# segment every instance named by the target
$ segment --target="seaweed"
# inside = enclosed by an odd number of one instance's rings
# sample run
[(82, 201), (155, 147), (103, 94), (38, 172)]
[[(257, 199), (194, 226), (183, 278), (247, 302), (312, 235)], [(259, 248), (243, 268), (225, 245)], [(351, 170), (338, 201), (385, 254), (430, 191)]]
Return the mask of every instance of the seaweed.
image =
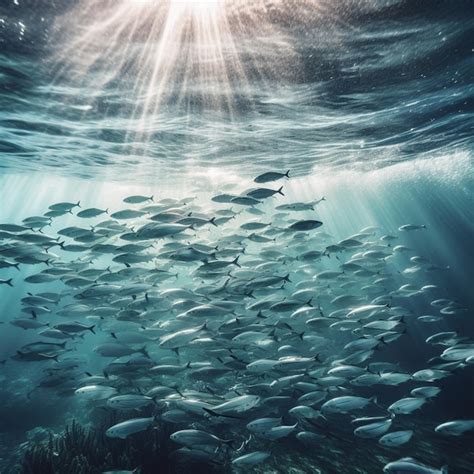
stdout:
[[(171, 474), (187, 472), (199, 473), (203, 472), (209, 473), (213, 472), (213, 466), (198, 464), (184, 465), (169, 455), (176, 447), (169, 439), (169, 432), (166, 428), (152, 429), (123, 440), (108, 438), (103, 434), (105, 430), (86, 428), (74, 421), (58, 436), (51, 435), (47, 441), (28, 444), (15, 471), (19, 474), (100, 474), (105, 471), (117, 469), (124, 470), (136, 470), (142, 474)], [(218, 471), (223, 472), (225, 468)]]

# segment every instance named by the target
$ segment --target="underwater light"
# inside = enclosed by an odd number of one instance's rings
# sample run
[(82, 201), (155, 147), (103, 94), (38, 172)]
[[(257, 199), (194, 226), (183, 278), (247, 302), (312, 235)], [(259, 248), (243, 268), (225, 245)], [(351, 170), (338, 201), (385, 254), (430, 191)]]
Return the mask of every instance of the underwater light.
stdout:
[(171, 0), (171, 4), (196, 10), (200, 10), (205, 11), (214, 9), (223, 4), (224, 0)]
[[(292, 76), (299, 59), (288, 35), (270, 20), (268, 0), (108, 0), (100, 3), (95, 0), (81, 0), (75, 8), (57, 20), (55, 33), (57, 48), (53, 56), (54, 68), (59, 70), (58, 80), (67, 80), (88, 89), (91, 102), (103, 99), (111, 88), (119, 87), (126, 92), (129, 99), (124, 110), (128, 117), (129, 142), (146, 149), (149, 143), (149, 132), (170, 109), (187, 118), (193, 116), (193, 111), (219, 112), (231, 118), (253, 107), (253, 97), (255, 88), (275, 94), (275, 77), (280, 85)], [(277, 0), (283, 11), (289, 13), (281, 0)]]

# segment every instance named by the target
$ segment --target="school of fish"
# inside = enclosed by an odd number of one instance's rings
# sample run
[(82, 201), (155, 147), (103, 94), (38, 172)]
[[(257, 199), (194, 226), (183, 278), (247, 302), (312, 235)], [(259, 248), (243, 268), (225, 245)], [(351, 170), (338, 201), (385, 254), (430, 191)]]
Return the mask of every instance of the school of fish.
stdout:
[[(324, 230), (317, 208), (325, 205), (323, 198), (308, 202), (287, 202), (283, 187), (290, 174), (271, 171), (256, 177), (254, 187), (241, 194), (219, 194), (200, 206), (193, 198), (171, 199), (134, 195), (123, 198), (123, 209), (82, 208), (80, 202), (53, 203), (43, 215), (27, 217), (20, 223), (0, 223), (0, 269), (35, 268), (23, 281), (42, 290), (25, 292), (21, 302), (23, 313), (8, 315), (10, 325), (35, 333), (35, 341), (17, 348), (8, 364), (40, 363), (42, 378), (35, 390), (46, 390), (60, 397), (73, 393), (78, 402), (120, 412), (124, 420), (106, 429), (106, 437), (123, 439), (164, 424), (173, 427), (174, 456), (187, 461), (222, 462), (248, 469), (272, 457), (269, 446), (289, 436), (308, 447), (321, 445), (334, 420), (342, 414), (353, 435), (384, 446), (398, 447), (417, 436), (416, 430), (403, 429), (403, 420), (439, 395), (438, 381), (474, 362), (474, 339), (454, 331), (430, 334), (425, 343), (439, 348), (439, 356), (414, 373), (407, 372), (395, 361), (380, 360), (388, 345), (406, 336), (408, 319), (427, 326), (451, 315), (463, 315), (467, 309), (428, 281), (431, 273), (442, 269), (401, 243), (406, 232), (429, 232), (423, 224), (406, 224), (390, 235), (374, 225), (336, 241)], [(408, 457), (386, 464), (384, 472), (446, 473), (448, 468), (428, 467)], [(474, 420), (446, 420), (434, 430), (438, 436), (460, 436), (474, 429)], [(400, 386), (410, 383), (405, 396), (386, 404), (377, 399), (377, 385)], [(414, 314), (405, 303), (418, 298), (428, 299), (433, 314)], [(85, 341), (94, 343), (91, 367), (78, 350)], [(75, 214), (76, 226), (59, 227), (61, 216)], [(428, 275), (424, 287), (410, 283), (410, 274)], [(14, 278), (0, 279), (1, 286), (23, 285)], [(392, 260), (404, 259), (404, 270), (398, 271)], [(52, 236), (47, 228), (57, 228)]]

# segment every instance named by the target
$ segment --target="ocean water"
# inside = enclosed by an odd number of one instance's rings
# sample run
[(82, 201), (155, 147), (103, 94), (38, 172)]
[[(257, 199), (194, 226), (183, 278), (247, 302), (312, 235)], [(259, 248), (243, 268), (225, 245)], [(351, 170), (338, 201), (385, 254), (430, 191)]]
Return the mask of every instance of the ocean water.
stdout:
[[(198, 472), (323, 473), (379, 473), (390, 463), (409, 456), (432, 469), (395, 472), (474, 472), (474, 437), (473, 208), (473, 2), (464, 1), (173, 0), (62, 1), (4, 0), (0, 5), (0, 224), (22, 224), (24, 218), (45, 215), (56, 202), (81, 203), (65, 213), (23, 229), (0, 228), (0, 473)], [(409, 442), (391, 448), (378, 443), (383, 433), (366, 439), (353, 433), (356, 427), (381, 420), (353, 421), (362, 417), (382, 417), (392, 431), (414, 431)], [(164, 221), (149, 219), (160, 212), (175, 213), (168, 222), (184, 222), (166, 236), (147, 237), (141, 229), (152, 222), (162, 232)], [(332, 412), (324, 403), (345, 395), (369, 399), (364, 408)], [(118, 422), (147, 417), (146, 426), (122, 439), (105, 432)], [(285, 435), (249, 430), (248, 422), (269, 417), (280, 419), (274, 426), (292, 426)], [(412, 413), (396, 414), (389, 406), (406, 396), (424, 402)], [(253, 188), (280, 189), (282, 193), (250, 203), (238, 201)], [(120, 396), (151, 397), (131, 409), (115, 409), (108, 400)], [(441, 424), (456, 420), (471, 421), (471, 428), (455, 435), (434, 431)], [(196, 429), (220, 438), (190, 443), (172, 434)], [(329, 370), (348, 364), (361, 372), (332, 380)], [(259, 174), (290, 171), (289, 175), (260, 185), (253, 181)], [(411, 390), (427, 386), (441, 388), (434, 397), (412, 396)], [(437, 381), (413, 375), (427, 368), (445, 371)], [(254, 406), (220, 407), (225, 401), (247, 396)], [(166, 346), (166, 338), (184, 330), (195, 330), (176, 343)], [(25, 345), (39, 341), (66, 345), (34, 350)], [(363, 326), (378, 320), (395, 326), (371, 331)], [(321, 392), (321, 400), (310, 404), (300, 398), (309, 392)], [(207, 304), (207, 314), (183, 316), (184, 312)], [(256, 463), (238, 459), (255, 451), (264, 453)], [(303, 210), (276, 208), (293, 203), (315, 204)], [(143, 210), (132, 217), (111, 215), (124, 209)], [(105, 212), (84, 218), (77, 214), (93, 207)], [(361, 373), (378, 379), (372, 383), (354, 381)], [(177, 259), (179, 249), (194, 252), (192, 259)], [(60, 339), (39, 334), (57, 326)], [(296, 378), (283, 387), (272, 383), (290, 375)], [(14, 324), (20, 320), (40, 326), (26, 330)], [(310, 220), (316, 228), (294, 229), (303, 220)], [(375, 304), (355, 319), (350, 312)], [(64, 235), (63, 229), (80, 226), (79, 233)], [(125, 197), (143, 196), (143, 202), (127, 203)], [(144, 245), (141, 249), (119, 250), (125, 244)], [(92, 249), (97, 244), (116, 246), (115, 250)], [(311, 407), (299, 416), (292, 409), (299, 406)], [(80, 323), (94, 330), (57, 325)], [(258, 278), (281, 278), (265, 286)], [(451, 348), (465, 350), (462, 356), (448, 354)], [(230, 193), (229, 203), (212, 199)], [(283, 364), (292, 356), (296, 367)], [(346, 347), (355, 340), (360, 350)], [(333, 300), (350, 295), (344, 304)], [(418, 318), (434, 315), (432, 323)]]

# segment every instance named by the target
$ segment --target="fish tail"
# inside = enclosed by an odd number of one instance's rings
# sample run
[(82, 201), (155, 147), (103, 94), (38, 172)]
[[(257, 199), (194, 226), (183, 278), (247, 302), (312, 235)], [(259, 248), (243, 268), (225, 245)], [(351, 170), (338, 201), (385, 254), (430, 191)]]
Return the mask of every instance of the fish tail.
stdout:
[(95, 325), (90, 326), (92, 327), (86, 328), (89, 330), (94, 334), (96, 334), (94, 330), (95, 326)]
[(139, 348), (139, 352), (143, 354), (143, 355), (149, 359), (150, 359), (150, 357), (145, 345), (140, 349)]
[(290, 178), (289, 174), (290, 172), (290, 170), (287, 170), (284, 174), (285, 177)]
[(282, 192), (283, 186), (281, 186), (277, 191), (277, 193), (283, 196), (284, 196), (284, 193)]

